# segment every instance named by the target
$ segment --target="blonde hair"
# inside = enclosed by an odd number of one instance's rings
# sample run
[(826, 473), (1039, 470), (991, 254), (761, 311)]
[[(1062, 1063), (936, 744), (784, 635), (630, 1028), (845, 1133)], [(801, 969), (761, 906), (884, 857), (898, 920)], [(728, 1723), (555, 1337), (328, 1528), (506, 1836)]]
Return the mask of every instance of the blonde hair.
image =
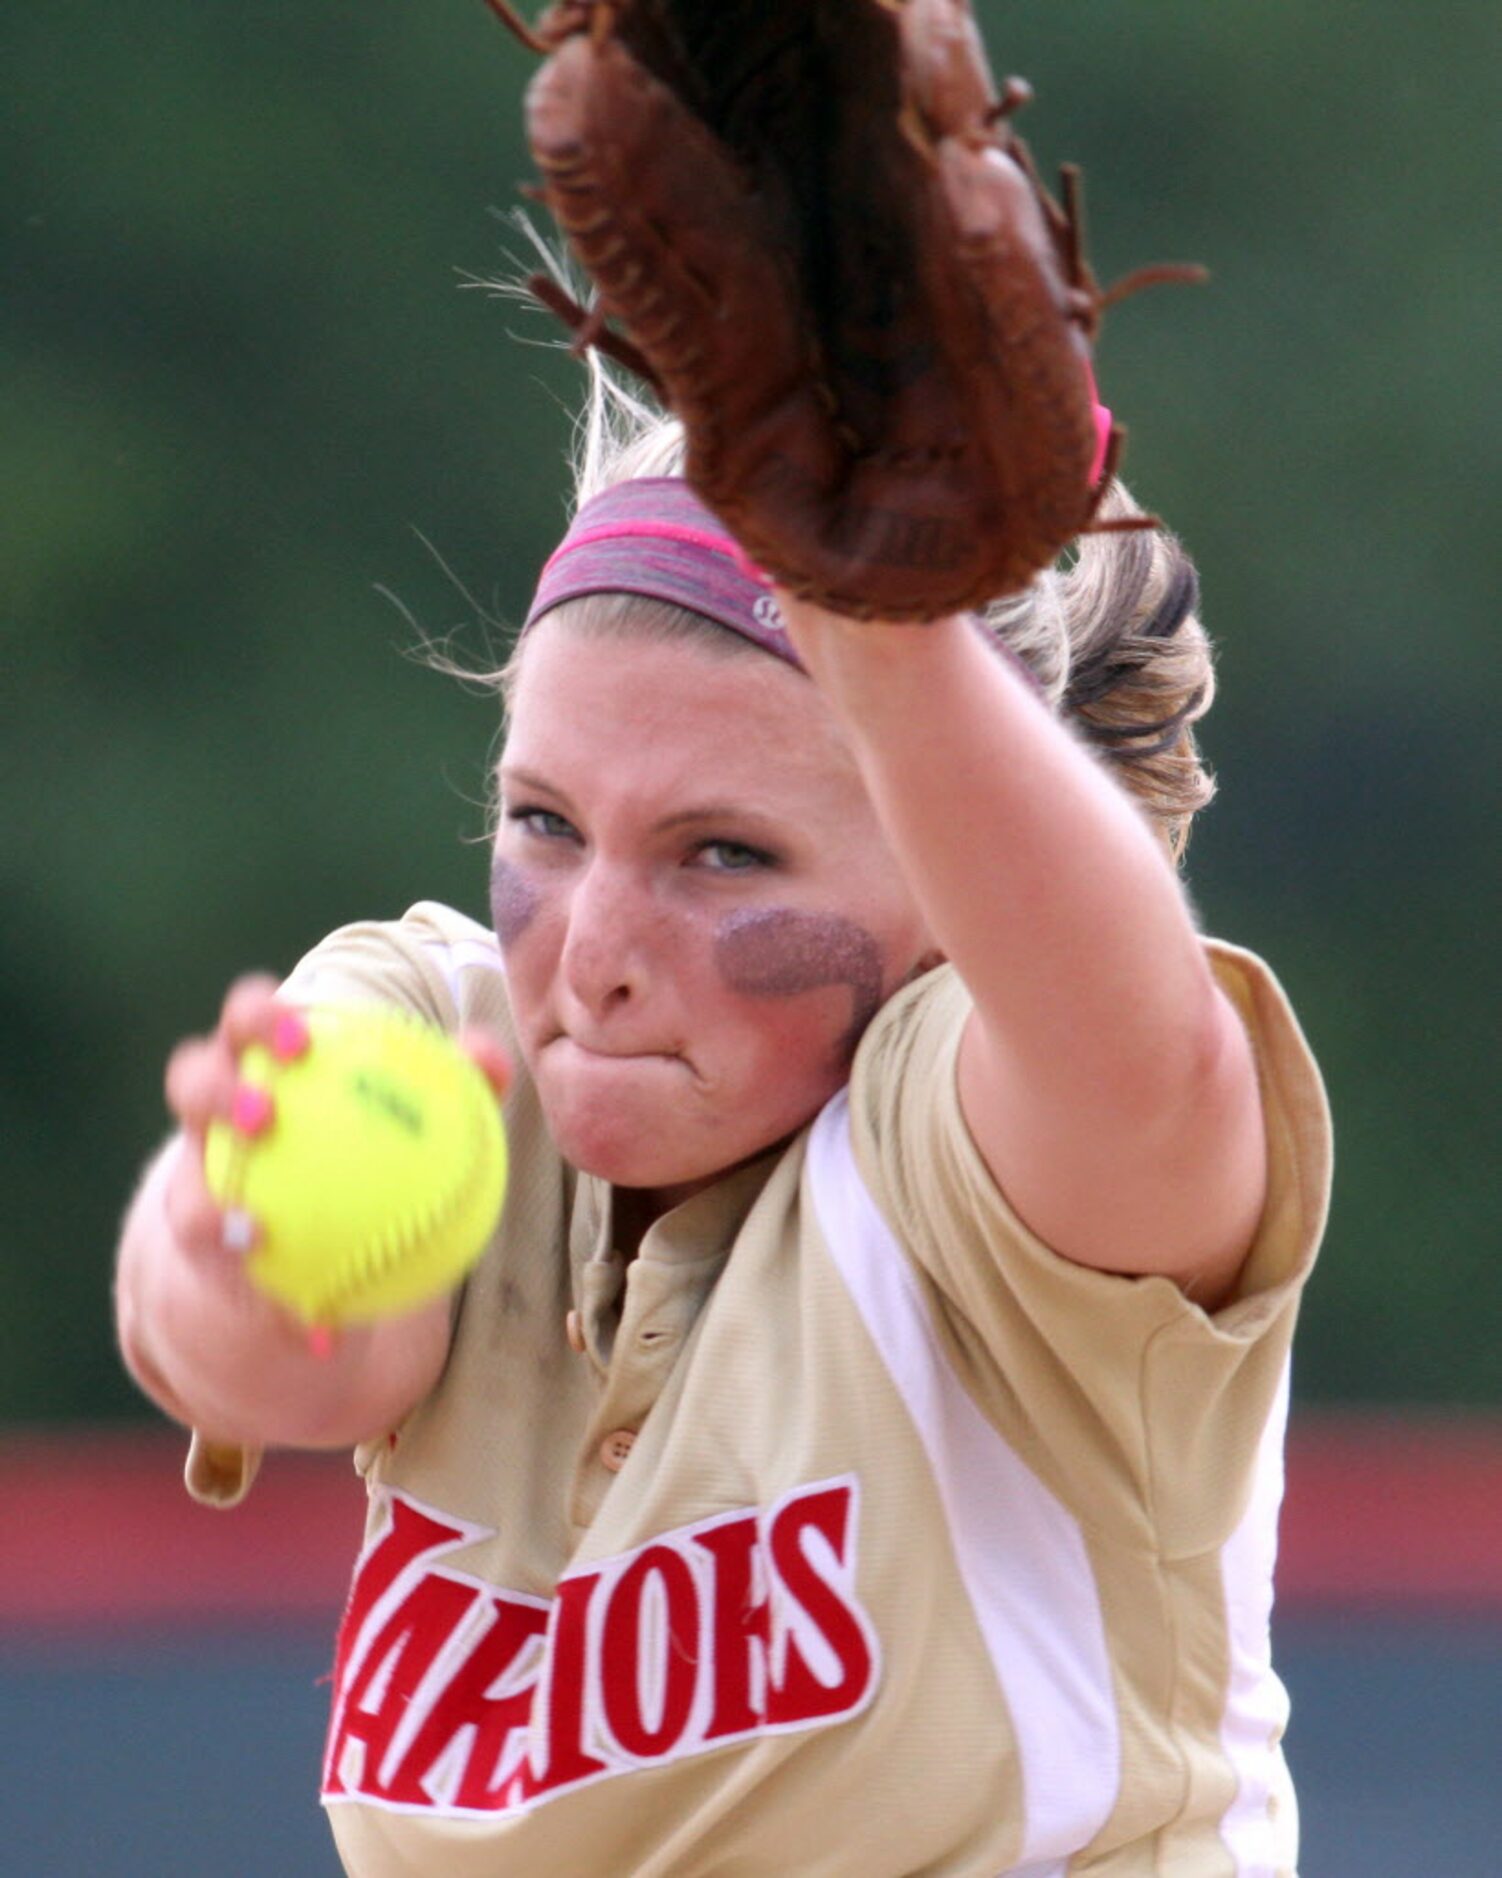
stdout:
[[(1210, 706), (1214, 691), (1212, 650), (1198, 615), (1198, 579), (1192, 562), (1176, 536), (1161, 527), (1082, 536), (1070, 558), (1039, 575), (1028, 588), (992, 604), (985, 616), (992, 633), (1026, 665), (1053, 709), (1074, 726), (1140, 804), (1176, 861), (1185, 851), (1193, 815), (1213, 797), (1215, 783), (1201, 757), (1192, 727)], [(684, 451), (682, 426), (630, 390), (591, 352), (591, 390), (576, 427), (572, 513), (603, 489), (633, 478), (681, 475)], [(680, 607), (627, 595), (599, 594), (563, 604), (570, 626), (592, 632), (638, 632), (660, 637), (694, 637), (732, 656), (759, 652), (750, 642)], [(1111, 484), (1098, 512), (1103, 520), (1143, 514), (1119, 479)], [(522, 656), (519, 645), (494, 681), (509, 704)]]

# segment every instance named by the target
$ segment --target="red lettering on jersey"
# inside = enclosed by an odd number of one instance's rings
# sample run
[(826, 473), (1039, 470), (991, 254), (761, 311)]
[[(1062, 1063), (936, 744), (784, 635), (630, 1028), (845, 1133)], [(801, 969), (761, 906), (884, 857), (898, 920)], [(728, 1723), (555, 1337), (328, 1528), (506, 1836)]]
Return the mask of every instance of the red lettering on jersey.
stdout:
[[(700, 1656), (699, 1598), (691, 1565), (668, 1544), (658, 1542), (639, 1552), (616, 1582), (605, 1616), (601, 1655), (601, 1679), (605, 1719), (616, 1742), (628, 1754), (643, 1760), (669, 1755), (687, 1728), (699, 1680)], [(655, 1709), (656, 1721), (648, 1721), (647, 1709)]]
[(752, 1511), (695, 1534), (695, 1543), (711, 1554), (714, 1564), (710, 1652), (714, 1665), (714, 1707), (705, 1733), (708, 1741), (752, 1730), (765, 1716), (768, 1649), (771, 1637), (770, 1604), (764, 1592), (758, 1592), (756, 1567), (761, 1560), (759, 1517)]
[(476, 1598), (473, 1588), (436, 1575), (424, 1578), (389, 1617), (361, 1661), (343, 1701), (341, 1718), (329, 1748), (330, 1781), (339, 1782), (350, 1742), (364, 1742), (363, 1770), (356, 1784), (362, 1792), (385, 1798), (392, 1797), (382, 1771), (399, 1725), (410, 1716), (417, 1687)]
[[(528, 1645), (547, 1630), (548, 1607), (495, 1595), (490, 1600), (491, 1620), (432, 1704), (382, 1794), (393, 1803), (423, 1806), (445, 1797), (462, 1810), (496, 1811), (504, 1804), (504, 1790), (525, 1752), (535, 1689), (536, 1665), (528, 1676), (516, 1672)], [(468, 1730), (472, 1737), (451, 1795), (442, 1793), (435, 1772), (463, 1740)]]
[(815, 1630), (805, 1641), (822, 1645), (837, 1673), (828, 1681), (811, 1666), (800, 1643), (798, 1622), (788, 1625), (779, 1676), (774, 1656), (774, 1679), (767, 1706), (767, 1721), (782, 1724), (850, 1712), (873, 1686), (874, 1654), (869, 1630), (853, 1594), (853, 1572), (842, 1569), (839, 1583), (823, 1575), (806, 1548), (807, 1535), (815, 1534), (827, 1544), (839, 1568), (846, 1568), (852, 1513), (852, 1488), (838, 1485), (790, 1498), (775, 1514), (768, 1542), (777, 1577)]
[(585, 1747), (586, 1726), (592, 1704), (588, 1700), (587, 1680), (593, 1667), (589, 1658), (589, 1607), (603, 1575), (597, 1571), (560, 1579), (548, 1634), (545, 1722), (545, 1762), (540, 1771), (528, 1764), (516, 1786), (518, 1800), (583, 1780), (606, 1769), (608, 1764)]
[(585, 1783), (699, 1752), (766, 1727), (820, 1726), (857, 1712), (877, 1686), (878, 1656), (874, 1634), (855, 1594), (857, 1487), (849, 1478), (795, 1490), (768, 1512), (748, 1509), (659, 1535), (634, 1553), (562, 1577), (551, 1603), (507, 1592), (437, 1562), (443, 1555), (494, 1536), (486, 1528), (440, 1517), (389, 1491), (390, 1525), (362, 1556), (340, 1630), (323, 1797), (477, 1818), (529, 1805)]
[(461, 1523), (446, 1523), (401, 1496), (390, 1496), (391, 1523), (386, 1532), (360, 1555), (339, 1629), (333, 1673), (334, 1698), (325, 1755), (325, 1792), (333, 1795), (342, 1791), (336, 1755), (353, 1658), (362, 1642), (369, 1642), (368, 1627), (373, 1610), (409, 1568), (425, 1555), (437, 1555), (476, 1536), (476, 1530)]

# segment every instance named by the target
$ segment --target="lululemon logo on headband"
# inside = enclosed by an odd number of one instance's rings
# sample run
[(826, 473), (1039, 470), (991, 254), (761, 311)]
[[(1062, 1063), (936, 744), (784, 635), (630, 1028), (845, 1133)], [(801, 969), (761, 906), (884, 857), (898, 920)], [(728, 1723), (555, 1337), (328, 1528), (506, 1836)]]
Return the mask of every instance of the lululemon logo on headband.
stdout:
[(752, 609), (753, 617), (757, 624), (765, 629), (781, 632), (786, 630), (784, 618), (776, 599), (770, 594), (762, 594), (755, 601)]

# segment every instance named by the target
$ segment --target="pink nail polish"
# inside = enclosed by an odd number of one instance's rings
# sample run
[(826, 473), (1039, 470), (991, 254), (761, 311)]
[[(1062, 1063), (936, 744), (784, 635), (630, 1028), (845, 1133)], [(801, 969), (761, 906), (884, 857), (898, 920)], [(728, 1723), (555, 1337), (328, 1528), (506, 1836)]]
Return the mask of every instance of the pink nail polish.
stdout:
[(242, 1084), (237, 1089), (233, 1098), (230, 1113), (231, 1124), (238, 1133), (250, 1138), (255, 1138), (265, 1131), (270, 1124), (273, 1112), (272, 1098), (267, 1091), (253, 1084)]
[(300, 1014), (291, 1011), (280, 1014), (273, 1029), (272, 1048), (273, 1056), (280, 1062), (288, 1062), (302, 1055), (308, 1046), (309, 1034), (306, 1022)]

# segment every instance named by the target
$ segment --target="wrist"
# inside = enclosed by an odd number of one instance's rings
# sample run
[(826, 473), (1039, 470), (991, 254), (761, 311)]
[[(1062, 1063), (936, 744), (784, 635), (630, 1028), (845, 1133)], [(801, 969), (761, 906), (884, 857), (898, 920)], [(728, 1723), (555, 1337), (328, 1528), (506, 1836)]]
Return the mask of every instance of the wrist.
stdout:
[(989, 690), (997, 686), (1029, 699), (1028, 710), (1042, 704), (1048, 716), (1055, 715), (1040, 680), (1006, 641), (996, 636), (981, 615), (969, 612), (949, 614), (926, 624), (859, 619), (835, 613), (777, 590), (777, 598), (787, 633), (808, 675), (833, 706), (864, 722), (886, 702), (904, 713), (916, 710), (925, 700), (966, 695), (976, 686)]
[(774, 593), (787, 633), (805, 668), (816, 682), (838, 678), (842, 672), (880, 673), (884, 670), (905, 671), (932, 662), (950, 642), (965, 638), (974, 626), (970, 615), (956, 614), (923, 623), (885, 621), (878, 618), (858, 618), (836, 612), (777, 588)]

